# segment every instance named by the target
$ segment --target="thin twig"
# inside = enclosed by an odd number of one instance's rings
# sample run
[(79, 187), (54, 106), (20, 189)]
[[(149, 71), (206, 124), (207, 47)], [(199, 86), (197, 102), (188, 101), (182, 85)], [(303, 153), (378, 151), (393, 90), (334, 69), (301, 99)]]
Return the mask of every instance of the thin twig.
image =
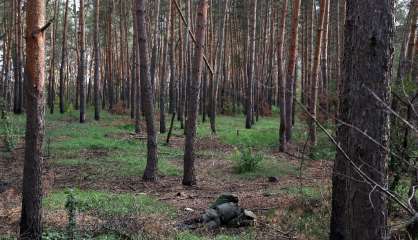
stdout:
[(411, 123), (400, 116), (399, 113), (398, 113), (391, 108), (375, 93), (369, 88), (365, 86), (363, 87), (368, 90), (371, 95), (377, 100), (388, 110), (394, 115), (398, 118), (413, 130), (416, 132), (414, 133), (418, 133), (418, 131)]
[(406, 204), (403, 202), (398, 198), (391, 192), (386, 188), (382, 186), (370, 177), (365, 173), (361, 169), (348, 155), (342, 148), (338, 142), (335, 139), (325, 128), (306, 108), (305, 106), (296, 99), (293, 100), (302, 108), (302, 109), (316, 124), (328, 137), (336, 147), (342, 154), (343, 156), (357, 173), (359, 174), (359, 176), (363, 178), (371, 187), (376, 188), (386, 195), (391, 199), (397, 203), (407, 212), (412, 216), (416, 215), (415, 214), (415, 210), (411, 208)]

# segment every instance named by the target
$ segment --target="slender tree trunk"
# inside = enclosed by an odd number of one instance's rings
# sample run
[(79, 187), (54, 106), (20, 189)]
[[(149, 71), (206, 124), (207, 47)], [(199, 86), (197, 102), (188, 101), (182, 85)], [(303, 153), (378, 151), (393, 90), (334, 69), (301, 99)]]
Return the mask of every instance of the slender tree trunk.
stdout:
[(153, 91), (155, 92), (156, 73), (157, 67), (156, 68), (157, 63), (157, 59), (158, 47), (160, 40), (159, 41), (160, 37), (159, 31), (160, 31), (159, 27), (160, 7), (160, 0), (156, 0), (155, 2), (156, 6), (156, 12), (153, 35), (154, 35), (153, 41), (154, 41), (152, 49), (151, 64), (150, 75), (151, 73), (151, 82)]
[[(51, 33), (52, 49), (50, 67), (49, 79), (48, 96), (48, 103), (50, 110), (50, 114), (54, 114), (55, 102), (55, 73), (56, 49), (57, 31), (57, 27), (58, 25), (55, 21), (53, 24), (53, 28)], [(58, 0), (55, 0), (54, 5), (54, 19), (56, 19), (59, 15)]]
[(280, 151), (286, 151), (286, 147), (287, 143), (285, 134), (287, 126), (286, 123), (286, 106), (285, 95), (286, 97), (285, 88), (285, 82), (283, 64), (284, 60), (283, 53), (285, 35), (286, 27), (286, 21), (288, 4), (288, 0), (282, 0), (282, 14), (280, 19), (279, 28), (278, 44), (277, 51), (278, 76), (278, 91), (280, 111), (280, 118), (279, 141), (279, 145)]
[(15, 36), (15, 41), (14, 46), (15, 46), (13, 63), (14, 67), (15, 84), (14, 99), (14, 114), (21, 114), (23, 111), (23, 88), (22, 65), (22, 33), (21, 26), (22, 26), (21, 22), (22, 18), (21, 7), (21, 0), (12, 0), (17, 2), (15, 7), (16, 11)]
[(64, 72), (66, 67), (67, 55), (67, 41), (68, 21), (68, 6), (69, 0), (66, 0), (64, 14), (64, 20), (63, 18), (64, 24), (62, 38), (62, 51), (61, 56), (60, 77), (59, 95), (60, 105), (60, 112), (61, 114), (65, 112), (65, 83), (64, 78), (65, 73)]
[[(141, 103), (141, 95), (140, 90), (141, 92), (140, 83), (140, 72), (139, 61), (140, 63), (139, 57), (138, 38), (137, 15), (135, 12), (135, 8), (132, 9), (133, 13), (133, 17), (134, 21), (133, 25), (134, 29), (133, 38), (134, 41), (133, 46), (133, 69), (132, 78), (134, 79), (132, 89), (133, 87), (135, 91), (134, 94), (134, 106), (133, 104), (134, 109), (135, 129), (135, 133), (140, 133), (141, 131), (140, 121), (141, 113), (140, 115)], [(134, 7), (135, 5), (135, 0), (132, 1)]]
[(290, 45), (288, 59), (287, 73), (286, 77), (285, 98), (286, 104), (285, 108), (286, 114), (286, 130), (285, 134), (287, 142), (291, 141), (292, 134), (292, 130), (293, 126), (292, 127), (293, 104), (293, 89), (295, 78), (295, 70), (297, 55), (298, 31), (298, 27), (300, 4), (300, 0), (294, 0), (292, 8), (293, 13), (292, 18)]
[(107, 40), (107, 45), (106, 49), (107, 55), (106, 57), (107, 61), (107, 83), (109, 110), (112, 110), (115, 102), (114, 89), (114, 75), (115, 73), (113, 72), (114, 68), (113, 63), (113, 57), (112, 48), (113, 50), (112, 38), (113, 34), (112, 29), (112, 22), (113, 4), (113, 0), (110, 0), (109, 3), (108, 11), (107, 28), (107, 34), (106, 32)]
[(148, 45), (147, 41), (148, 41), (146, 29), (146, 23), (145, 0), (136, 0), (137, 21), (138, 35), (137, 33), (140, 61), (140, 70), (142, 101), (146, 124), (147, 132), (147, 163), (143, 178), (144, 181), (155, 181), (157, 177), (156, 175), (157, 167), (157, 143), (155, 126), (154, 121), (154, 95), (152, 89), (149, 70), (148, 51), (147, 52)]
[(323, 39), (321, 58), (321, 84), (322, 82), (321, 94), (324, 98), (324, 99), (325, 110), (327, 114), (329, 110), (329, 105), (328, 92), (329, 88), (328, 83), (328, 51), (329, 31), (330, 12), (330, 1), (332, 0), (328, 0), (325, 9), (325, 16)]
[(80, 89), (79, 88), (80, 98), (80, 120), (79, 118), (80, 123), (84, 123), (85, 121), (85, 107), (86, 103), (85, 96), (85, 77), (86, 73), (85, 46), (85, 40), (84, 19), (84, 0), (80, 0), (79, 19), (79, 46), (80, 56), (78, 74), (79, 74), (78, 78)]
[(171, 34), (170, 32), (169, 51), (169, 60), (170, 72), (169, 93), (169, 113), (172, 114), (176, 112), (177, 98), (177, 81), (176, 70), (175, 51), (175, 47), (176, 43), (175, 36), (175, 15), (174, 6), (175, 5), (171, 4), (171, 17), (172, 21), (171, 22), (170, 28)]
[(20, 239), (40, 240), (42, 237), (42, 161), (43, 163), (42, 150), (44, 131), (44, 90), (45, 68), (45, 37), (43, 31), (38, 31), (45, 25), (45, 2), (42, 0), (32, 0), (27, 2), (26, 31), (26, 62), (25, 70), (26, 76), (25, 85), (27, 94), (26, 99), (27, 118), (25, 140), (25, 153), (24, 166), (22, 204), (20, 227)]
[(256, 30), (257, 8), (257, 0), (251, 0), (247, 3), (251, 3), (251, 7), (249, 13), (251, 13), (251, 19), (249, 22), (249, 29), (248, 27), (249, 35), (249, 46), (248, 67), (247, 72), (248, 76), (247, 87), (247, 92), (246, 121), (246, 128), (249, 129), (252, 127), (253, 117), (253, 110), (254, 104), (253, 100), (254, 96), (253, 97), (254, 77), (255, 62), (256, 40)]
[(94, 69), (94, 112), (95, 110), (94, 117), (97, 122), (98, 121), (100, 120), (100, 71), (100, 60), (99, 39), (99, 20), (100, 4), (100, 0), (95, 0), (94, 3), (94, 60), (95, 64)]
[(219, 35), (218, 40), (216, 53), (217, 53), (216, 63), (215, 64), (216, 68), (215, 72), (217, 73), (213, 76), (215, 79), (213, 86), (212, 93), (211, 92), (212, 97), (211, 98), (212, 102), (210, 105), (211, 109), (210, 110), (210, 124), (212, 132), (216, 134), (216, 117), (217, 103), (219, 83), (222, 78), (224, 63), (222, 60), (224, 59), (225, 40), (225, 29), (228, 12), (228, 8), (229, 0), (224, 0), (223, 11), (222, 19), (219, 24), (219, 32), (218, 30)]
[[(162, 73), (160, 77), (160, 90), (159, 94), (160, 102), (160, 133), (165, 133), (166, 131), (165, 111), (166, 89), (166, 85), (170, 72), (169, 73), (169, 68), (167, 67), (169, 48), (170, 35), (170, 31), (167, 31), (164, 43), (163, 56)], [(166, 29), (170, 29), (171, 19), (171, 12), (172, 8), (171, 5), (171, 1), (169, 1), (168, 4), (168, 12), (166, 18)]]
[(325, 20), (325, 14), (328, 0), (320, 0), (320, 15), (318, 25), (317, 33), (316, 46), (314, 54), (314, 59), (311, 77), (311, 91), (309, 104), (308, 108), (312, 117), (308, 120), (309, 128), (309, 140), (311, 147), (316, 145), (317, 141), (316, 125), (315, 122), (317, 115), (317, 106), (318, 92), (319, 78), (320, 64), (322, 44), (323, 44), (322, 38), (324, 33), (323, 29)]
[[(360, 128), (381, 145), (387, 148), (389, 144), (389, 112), (372, 94), (376, 95), (388, 106), (390, 98), (390, 86), (394, 23), (394, 2), (390, 0), (348, 0), (347, 5), (347, 20), (345, 26), (345, 51), (343, 66), (344, 78), (342, 85), (340, 113), (341, 120)], [(331, 225), (330, 239), (366, 239), (375, 240), (388, 239), (386, 230), (387, 212), (385, 196), (379, 191), (373, 191), (373, 187), (364, 181), (348, 162), (343, 153), (339, 151), (336, 157), (333, 175), (333, 187)], [(354, 131), (348, 126), (340, 125), (337, 131), (337, 141), (348, 156), (371, 179), (382, 186), (387, 186), (386, 169), (388, 154), (383, 148), (379, 148), (361, 133)]]
[(186, 133), (184, 157), (184, 166), (183, 185), (196, 185), (195, 169), (194, 164), (195, 156), (194, 149), (196, 133), (196, 123), (198, 112), (199, 95), (201, 82), (202, 66), (204, 47), (207, 23), (208, 0), (200, 0), (198, 4), (197, 16), (196, 37), (197, 43), (196, 45), (193, 65), (192, 80), (188, 89), (188, 95), (189, 95), (187, 107)]

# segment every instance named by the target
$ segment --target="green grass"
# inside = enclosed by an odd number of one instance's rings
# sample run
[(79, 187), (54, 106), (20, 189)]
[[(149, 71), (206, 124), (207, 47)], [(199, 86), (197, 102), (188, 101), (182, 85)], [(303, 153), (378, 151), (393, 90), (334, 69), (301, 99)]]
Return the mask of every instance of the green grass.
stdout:
[[(81, 212), (87, 212), (97, 214), (101, 216), (125, 216), (139, 214), (162, 214), (171, 217), (175, 217), (175, 209), (151, 197), (144, 194), (137, 194), (123, 193), (117, 194), (101, 191), (95, 191), (89, 190), (85, 191), (74, 188), (73, 193), (77, 203), (77, 210)], [(44, 207), (50, 210), (64, 210), (67, 197), (67, 190), (59, 190), (49, 194), (44, 200), (43, 203)]]
[(322, 198), (321, 191), (324, 190), (319, 187), (307, 186), (302, 186), (301, 188), (297, 186), (291, 186), (293, 187), (289, 187), (281, 189), (280, 191), (286, 194), (293, 196), (301, 196), (308, 199), (314, 199), (319, 200)]
[(240, 158), (241, 156), (240, 152), (236, 149), (229, 158), (235, 163), (235, 172), (238, 177), (245, 179), (254, 179), (260, 177), (270, 177), (274, 176), (278, 177), (288, 175), (295, 175), (297, 172), (297, 167), (290, 164), (285, 160), (280, 159), (267, 156), (263, 156), (262, 161), (251, 171), (241, 172), (237, 169), (237, 165), (239, 165)]
[[(127, 116), (112, 115), (105, 112), (102, 113), (101, 121), (98, 122), (90, 120), (83, 124), (77, 123), (78, 115), (71, 112), (63, 115), (57, 114), (51, 115), (47, 114), (47, 134), (45, 147), (46, 151), (50, 153), (52, 164), (64, 166), (92, 166), (97, 171), (97, 175), (104, 176), (135, 176), (142, 175), (146, 165), (146, 144), (145, 140), (134, 139), (130, 135), (133, 131), (133, 125)], [(159, 142), (159, 170), (162, 175), (176, 176), (181, 175), (181, 170), (177, 167), (169, 162), (170, 159), (176, 158), (181, 154), (179, 150), (172, 148), (168, 148)]]
[[(274, 117), (270, 117), (262, 118), (254, 125), (252, 129), (245, 129), (245, 120), (242, 114), (237, 116), (221, 116), (217, 117), (217, 133), (222, 143), (233, 145), (235, 146), (250, 147), (261, 149), (276, 147), (278, 143), (278, 120)], [(200, 124), (198, 128), (198, 136), (203, 137), (210, 135), (211, 131), (208, 123), (206, 124)]]
[(4, 235), (0, 235), (0, 240), (15, 240), (16, 238), (12, 236)]

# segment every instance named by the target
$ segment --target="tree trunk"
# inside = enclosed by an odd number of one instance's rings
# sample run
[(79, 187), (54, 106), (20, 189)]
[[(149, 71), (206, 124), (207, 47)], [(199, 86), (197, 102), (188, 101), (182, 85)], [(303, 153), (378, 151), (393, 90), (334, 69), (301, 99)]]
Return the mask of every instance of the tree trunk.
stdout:
[(60, 77), (59, 95), (60, 105), (60, 112), (61, 114), (65, 112), (65, 93), (64, 72), (66, 67), (67, 55), (67, 44), (68, 14), (68, 6), (69, 0), (66, 0), (64, 14), (64, 20), (63, 18), (64, 24), (62, 38), (62, 51), (61, 56)]
[(278, 75), (278, 91), (280, 111), (280, 118), (279, 141), (279, 147), (282, 152), (286, 151), (286, 147), (287, 143), (285, 135), (286, 130), (287, 126), (286, 124), (286, 120), (285, 87), (285, 82), (283, 64), (284, 61), (283, 52), (285, 36), (286, 26), (286, 21), (288, 4), (288, 0), (282, 0), (282, 13), (280, 21), (279, 30), (278, 42), (277, 53)]
[(94, 3), (94, 60), (95, 64), (94, 71), (94, 108), (95, 114), (94, 112), (94, 117), (96, 121), (100, 120), (100, 68), (99, 35), (99, 20), (100, 4), (100, 0), (95, 0)]
[(324, 102), (323, 102), (325, 106), (326, 115), (328, 115), (329, 108), (328, 89), (329, 91), (328, 80), (328, 49), (329, 33), (330, 9), (330, 0), (328, 0), (325, 9), (325, 17), (323, 39), (321, 58), (321, 80), (320, 80), (322, 85), (321, 90), (321, 95), (324, 96)]
[(251, 13), (251, 19), (249, 22), (248, 32), (249, 42), (248, 67), (247, 72), (248, 76), (247, 85), (247, 92), (246, 96), (247, 100), (246, 113), (246, 128), (249, 129), (252, 127), (253, 117), (253, 109), (254, 105), (253, 98), (254, 98), (253, 94), (254, 80), (255, 59), (256, 37), (256, 30), (257, 8), (257, 0), (251, 0), (247, 2), (250, 3), (251, 1), (251, 7), (248, 12)]
[(211, 99), (212, 101), (210, 105), (210, 124), (212, 132), (216, 134), (216, 117), (217, 103), (219, 83), (222, 79), (223, 69), (224, 65), (222, 60), (224, 59), (225, 37), (225, 31), (226, 21), (228, 13), (228, 8), (229, 0), (224, 0), (222, 20), (219, 23), (219, 29), (218, 34), (219, 34), (216, 53), (217, 55), (215, 66), (216, 66), (215, 74), (216, 75), (212, 77), (215, 78), (211, 95)]
[[(345, 38), (344, 61), (342, 65), (344, 70), (341, 94), (340, 119), (359, 128), (387, 149), (389, 134), (389, 111), (372, 94), (376, 94), (385, 104), (389, 105), (390, 93), (391, 66), (394, 24), (394, 8), (392, 0), (349, 0), (347, 4), (347, 19), (345, 27)], [(379, 191), (373, 191), (372, 187), (359, 176), (345, 158), (341, 152), (337, 152), (333, 175), (333, 186), (331, 228), (330, 239), (367, 239), (374, 240), (387, 239), (386, 230), (387, 213), (385, 196)], [(371, 179), (382, 186), (386, 186), (386, 166), (389, 154), (382, 148), (378, 148), (375, 144), (358, 132), (345, 125), (340, 125), (337, 131), (337, 141), (348, 156)]]
[(79, 118), (80, 123), (84, 123), (85, 121), (85, 107), (86, 103), (85, 96), (85, 77), (86, 73), (85, 46), (85, 40), (84, 19), (84, 0), (80, 0), (79, 19), (79, 49), (80, 53), (79, 54), (80, 56), (78, 74), (78, 80), (80, 88), (79, 90), (80, 96), (80, 120)]
[(154, 27), (154, 31), (153, 36), (154, 34), (153, 43), (151, 61), (151, 67), (150, 71), (151, 77), (151, 82), (153, 91), (155, 91), (155, 84), (157, 65), (157, 57), (158, 48), (160, 41), (160, 36), (159, 31), (160, 31), (159, 27), (160, 7), (160, 0), (156, 0), (155, 2), (156, 6), (156, 13)]
[[(57, 26), (58, 26), (57, 22), (53, 22), (53, 28), (51, 32), (52, 49), (50, 65), (49, 81), (48, 92), (48, 103), (50, 110), (50, 114), (54, 114), (55, 102), (55, 72), (56, 50), (57, 30)], [(54, 5), (54, 19), (58, 16), (59, 16), (58, 0), (55, 0)]]
[(300, 0), (294, 0), (292, 8), (293, 14), (292, 19), (290, 45), (288, 59), (287, 73), (286, 77), (285, 96), (285, 100), (286, 104), (285, 108), (286, 114), (286, 130), (285, 134), (287, 142), (291, 141), (292, 133), (292, 126), (293, 104), (293, 87), (295, 79), (295, 70), (297, 55), (298, 31), (298, 27), (300, 4)]
[(315, 146), (317, 142), (316, 124), (315, 122), (317, 115), (317, 106), (318, 92), (319, 78), (320, 64), (322, 44), (323, 44), (322, 37), (324, 33), (323, 29), (325, 20), (325, 14), (328, 0), (320, 0), (320, 16), (318, 24), (316, 44), (314, 55), (314, 59), (311, 77), (311, 88), (310, 99), (308, 108), (313, 118), (309, 118), (308, 125), (309, 123), (309, 136), (308, 134), (309, 142), (311, 147)]
[(44, 131), (44, 90), (45, 68), (45, 39), (44, 32), (39, 30), (44, 26), (45, 10), (45, 2), (42, 0), (32, 0), (27, 2), (26, 31), (26, 65), (25, 69), (26, 77), (25, 86), (27, 95), (26, 100), (27, 118), (25, 140), (25, 151), (22, 200), (22, 206), (20, 226), (20, 239), (40, 240), (42, 237), (42, 161), (43, 163), (42, 150)]
[(176, 41), (175, 38), (175, 16), (174, 5), (170, 3), (171, 9), (171, 21), (170, 30), (169, 53), (168, 51), (169, 59), (170, 74), (169, 91), (169, 113), (172, 114), (176, 112), (177, 98), (177, 80), (176, 71), (175, 50)]
[[(165, 109), (166, 95), (166, 86), (167, 80), (169, 76), (169, 68), (167, 67), (168, 57), (169, 49), (168, 51), (169, 46), (170, 36), (169, 37), (170, 33), (171, 32), (167, 31), (164, 43), (163, 53), (163, 57), (162, 72), (160, 78), (160, 89), (159, 93), (160, 107), (160, 133), (163, 133), (162, 134), (166, 132)], [(172, 8), (171, 5), (171, 1), (169, 1), (168, 4), (168, 10), (166, 22), (166, 29), (170, 29), (171, 19), (171, 12)]]
[(157, 161), (157, 143), (155, 126), (154, 121), (154, 95), (151, 84), (149, 68), (148, 53), (147, 49), (148, 47), (148, 41), (146, 29), (146, 23), (145, 0), (136, 0), (136, 7), (138, 35), (137, 33), (140, 61), (140, 76), (142, 104), (145, 117), (147, 132), (147, 163), (143, 178), (144, 181), (156, 181)]
[(200, 87), (202, 70), (202, 66), (204, 47), (207, 23), (208, 0), (200, 0), (198, 4), (198, 10), (196, 32), (196, 38), (197, 42), (195, 52), (192, 76), (192, 80), (188, 89), (188, 95), (189, 95), (187, 107), (186, 133), (184, 157), (184, 166), (183, 185), (195, 185), (196, 181), (194, 163), (194, 149), (196, 133), (196, 123), (198, 112), (198, 108)]
[(106, 67), (107, 73), (107, 83), (109, 110), (112, 110), (115, 102), (114, 89), (114, 83), (113, 78), (114, 74), (113, 69), (114, 71), (113, 61), (113, 57), (112, 48), (113, 50), (112, 38), (113, 34), (112, 29), (112, 22), (113, 4), (113, 0), (110, 0), (108, 9), (107, 30), (106, 37), (107, 35), (107, 44), (106, 49), (107, 57), (106, 55), (107, 65), (107, 69)]
[(14, 114), (21, 114), (23, 111), (22, 107), (23, 103), (23, 88), (22, 65), (22, 37), (21, 22), (22, 18), (21, 7), (21, 0), (12, 0), (16, 2), (16, 11), (17, 17), (16, 15), (15, 31), (14, 54), (14, 58), (13, 60), (15, 81), (14, 90)]

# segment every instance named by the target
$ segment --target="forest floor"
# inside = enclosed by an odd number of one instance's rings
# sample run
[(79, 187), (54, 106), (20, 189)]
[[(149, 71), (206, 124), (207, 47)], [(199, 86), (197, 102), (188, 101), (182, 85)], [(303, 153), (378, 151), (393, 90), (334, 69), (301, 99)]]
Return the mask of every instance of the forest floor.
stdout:
[[(301, 122), (295, 123), (294, 144), (288, 153), (278, 153), (277, 148), (278, 117), (262, 117), (251, 130), (244, 129), (244, 116), (221, 116), (217, 118), (217, 135), (211, 134), (209, 124), (199, 121), (196, 165), (198, 185), (194, 187), (186, 187), (181, 184), (184, 136), (177, 122), (170, 143), (165, 145), (166, 134), (159, 135), (158, 151), (159, 161), (159, 179), (157, 183), (144, 183), (141, 179), (146, 161), (146, 137), (142, 134), (134, 134), (133, 122), (128, 116), (103, 114), (100, 123), (89, 119), (86, 124), (79, 124), (77, 111), (63, 114), (47, 115), (44, 151), (46, 155), (44, 177), (44, 206), (45, 239), (64, 239), (68, 220), (65, 204), (70, 191), (75, 198), (77, 205), (77, 233), (85, 239), (173, 239), (182, 240), (215, 239), (219, 240), (248, 239), (325, 239), (328, 233), (330, 188), (330, 179), (334, 150), (325, 137), (320, 135), (318, 147), (312, 149), (310, 157), (302, 157), (306, 138), (305, 125)], [(3, 145), (0, 154), (0, 239), (12, 239), (18, 228), (20, 214), (21, 188), (24, 148), (21, 140), (13, 151), (7, 152)], [(176, 228), (177, 224), (202, 214), (217, 197), (226, 191), (238, 196), (242, 207), (254, 211), (258, 218), (254, 226), (242, 228), (223, 228), (210, 231), (204, 228), (187, 231)], [(236, 170), (240, 152), (245, 147), (262, 156), (262, 161), (256, 170), (239, 174)], [(18, 137), (23, 140), (24, 116), (10, 116)], [(269, 182), (269, 177), (277, 177), (277, 182)]]

